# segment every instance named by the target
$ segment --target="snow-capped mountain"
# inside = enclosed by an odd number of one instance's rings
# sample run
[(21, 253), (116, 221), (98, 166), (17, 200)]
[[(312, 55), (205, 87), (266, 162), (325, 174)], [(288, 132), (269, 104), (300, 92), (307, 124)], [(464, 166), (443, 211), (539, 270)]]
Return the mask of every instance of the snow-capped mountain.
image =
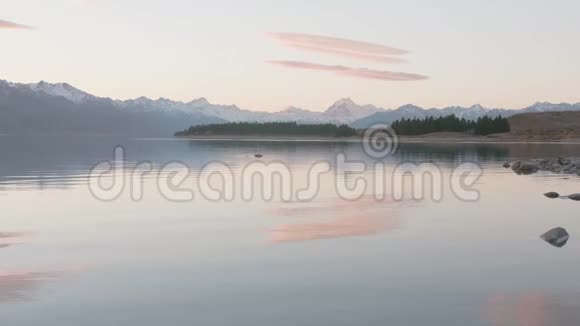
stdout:
[(117, 106), (133, 110), (155, 110), (160, 111), (177, 110), (189, 113), (200, 113), (232, 122), (248, 122), (252, 121), (267, 122), (295, 121), (301, 123), (323, 123), (348, 124), (376, 112), (380, 112), (382, 110), (370, 105), (359, 106), (350, 99), (342, 99), (336, 102), (324, 112), (315, 112), (291, 106), (279, 112), (265, 112), (245, 110), (241, 109), (235, 105), (218, 105), (209, 103), (206, 98), (201, 98), (188, 102), (184, 102), (174, 101), (162, 98), (155, 100), (144, 97), (133, 100), (121, 101), (116, 101)]
[(206, 116), (232, 122), (255, 121), (262, 122), (285, 121), (295, 121), (301, 123), (323, 123), (348, 124), (371, 114), (382, 111), (372, 105), (358, 105), (349, 98), (340, 99), (323, 112), (316, 112), (294, 107), (290, 107), (278, 112), (262, 112), (241, 109), (235, 105), (223, 105), (213, 104), (203, 97), (188, 102), (174, 101), (163, 97), (156, 100), (145, 97), (127, 100), (114, 100), (94, 96), (65, 83), (51, 84), (43, 81), (33, 84), (20, 84), (3, 81), (0, 85), (17, 90), (29, 90), (36, 93), (64, 99), (80, 106), (89, 103), (104, 103), (131, 112), (157, 112), (172, 113), (179, 112), (189, 114), (202, 114)]
[(578, 110), (580, 103), (572, 104), (566, 103), (554, 104), (546, 102), (538, 102), (530, 106), (521, 110), (529, 113), (536, 112), (547, 112), (568, 111), (573, 111)]
[(145, 137), (171, 136), (175, 131), (185, 129), (192, 125), (227, 122), (214, 116), (209, 116), (199, 112), (193, 112), (189, 113), (176, 109), (159, 110), (148, 99), (142, 98), (130, 101), (114, 101), (108, 98), (96, 97), (66, 84), (51, 84), (43, 82), (36, 84), (18, 84), (0, 81), (0, 133), (7, 134), (47, 134), (74, 133), (112, 135), (125, 135)]
[(60, 96), (65, 98), (70, 101), (78, 104), (86, 101), (90, 99), (94, 99), (94, 96), (75, 88), (67, 83), (62, 83), (52, 84), (42, 81), (38, 83), (26, 84), (22, 85), (31, 89), (32, 91), (41, 92), (51, 96)]
[(306, 110), (292, 106), (291, 106), (281, 111), (273, 113), (262, 117), (262, 120), (268, 122), (273, 122), (294, 121), (300, 123), (308, 124), (317, 123), (322, 123), (326, 122), (322, 117), (322, 112), (315, 112)]
[(406, 105), (394, 110), (387, 110), (364, 117), (350, 124), (352, 126), (356, 128), (367, 128), (378, 123), (388, 124), (404, 118), (415, 118), (422, 119), (428, 117), (438, 117), (447, 116), (453, 114), (460, 118), (468, 120), (475, 120), (484, 116), (495, 117), (499, 116), (508, 117), (516, 114), (532, 112), (545, 112), (568, 111), (580, 111), (580, 103), (572, 104), (567, 103), (553, 104), (552, 103), (537, 103), (531, 106), (517, 110), (509, 109), (485, 108), (478, 104), (467, 108), (455, 106), (439, 109), (433, 108), (429, 109), (425, 109), (412, 105)]
[(320, 115), (324, 118), (322, 119), (333, 123), (349, 124), (357, 120), (375, 113), (383, 111), (382, 109), (379, 109), (372, 105), (359, 105), (357, 104), (349, 98), (344, 98), (337, 101), (324, 112)]
[[(235, 105), (225, 105), (213, 104), (203, 97), (186, 102), (162, 98), (156, 100), (145, 97), (127, 100), (114, 100), (89, 94), (66, 83), (58, 83), (54, 84), (43, 81), (31, 84), (21, 84), (0, 80), (0, 132), (35, 124), (40, 128), (72, 125), (74, 130), (84, 130), (88, 128), (96, 132), (118, 128), (120, 132), (129, 129), (147, 134), (147, 128), (155, 129), (157, 134), (170, 135), (175, 131), (187, 128), (191, 125), (224, 122), (272, 122), (293, 121), (306, 124), (319, 123), (348, 124), (357, 128), (366, 128), (378, 123), (389, 123), (404, 118), (413, 118), (438, 117), (452, 114), (468, 120), (474, 120), (483, 116), (510, 116), (519, 113), (565, 111), (580, 110), (580, 103), (574, 104), (563, 103), (559, 104), (540, 102), (520, 110), (491, 109), (476, 105), (469, 107), (452, 106), (440, 109), (432, 108), (426, 109), (410, 104), (404, 105), (396, 109), (385, 109), (370, 105), (359, 105), (349, 98), (340, 99), (323, 111), (311, 111), (295, 107), (289, 107), (278, 112), (265, 112), (242, 109)], [(107, 124), (106, 128), (98, 123)], [(73, 124), (71, 118), (77, 119)]]

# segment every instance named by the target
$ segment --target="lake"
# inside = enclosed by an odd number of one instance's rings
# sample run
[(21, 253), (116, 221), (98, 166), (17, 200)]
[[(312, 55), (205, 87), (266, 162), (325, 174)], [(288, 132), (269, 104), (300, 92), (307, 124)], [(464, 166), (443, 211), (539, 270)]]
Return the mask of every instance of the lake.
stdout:
[[(330, 142), (197, 141), (173, 139), (127, 139), (108, 137), (24, 137), (0, 136), (0, 319), (2, 325), (288, 325), (577, 325), (580, 318), (580, 253), (578, 201), (545, 198), (542, 194), (551, 191), (567, 194), (580, 192), (580, 177), (543, 172), (520, 176), (502, 166), (503, 162), (521, 159), (580, 155), (579, 144), (401, 144), (395, 153), (379, 159), (367, 156), (361, 144)], [(543, 232), (561, 225), (572, 235), (566, 246), (557, 249), (538, 238)], [(268, 169), (264, 163), (276, 163), (278, 170), (271, 185), (261, 173)], [(415, 184), (413, 171), (428, 171)], [(313, 166), (328, 167), (329, 172), (316, 174)], [(253, 169), (258, 177), (244, 178), (244, 173)], [(354, 194), (357, 183), (364, 185), (364, 191)], [(477, 169), (481, 176), (463, 179)], [(97, 163), (111, 161), (112, 170)], [(339, 156), (353, 166), (338, 163)], [(201, 183), (212, 187), (201, 191)], [(291, 183), (284, 181), (288, 171)]]

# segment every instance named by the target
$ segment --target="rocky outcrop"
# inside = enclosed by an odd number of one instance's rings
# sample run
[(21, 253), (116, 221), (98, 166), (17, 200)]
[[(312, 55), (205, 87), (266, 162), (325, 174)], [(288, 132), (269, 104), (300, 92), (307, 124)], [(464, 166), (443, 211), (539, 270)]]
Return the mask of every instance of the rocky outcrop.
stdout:
[(534, 162), (530, 161), (516, 161), (511, 166), (512, 170), (518, 174), (531, 174), (537, 172), (539, 169), (538, 165)]
[(550, 171), (556, 173), (571, 174), (575, 174), (580, 175), (580, 160), (560, 157), (556, 159), (539, 159), (513, 162), (511, 165), (512, 170), (518, 174), (531, 174), (540, 171)]

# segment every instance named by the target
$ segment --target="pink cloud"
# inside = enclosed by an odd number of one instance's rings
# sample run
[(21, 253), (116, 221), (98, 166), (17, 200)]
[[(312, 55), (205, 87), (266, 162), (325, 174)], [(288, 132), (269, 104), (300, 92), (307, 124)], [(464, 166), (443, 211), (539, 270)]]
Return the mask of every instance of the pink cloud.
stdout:
[(0, 19), (0, 29), (31, 29), (31, 27), (29, 26), (24, 25)]
[(405, 59), (394, 57), (363, 53), (350, 51), (339, 49), (327, 48), (320, 46), (313, 45), (295, 44), (288, 44), (291, 46), (296, 48), (303, 49), (308, 51), (312, 51), (325, 53), (362, 60), (363, 61), (383, 63), (408, 63)]
[(368, 61), (381, 62), (388, 62), (395, 63), (400, 62), (403, 60), (387, 57), (393, 55), (400, 55), (408, 53), (408, 51), (384, 45), (373, 43), (333, 37), (308, 34), (292, 33), (269, 33), (270, 37), (275, 40), (286, 46), (296, 48), (319, 52), (329, 53)]
[(268, 63), (288, 68), (296, 69), (313, 70), (333, 72), (338, 75), (361, 78), (391, 81), (401, 81), (424, 80), (429, 78), (427, 76), (411, 73), (401, 72), (397, 72), (382, 70), (376, 70), (365, 68), (355, 68), (339, 65), (328, 65), (305, 62), (295, 61), (271, 60), (266, 62)]

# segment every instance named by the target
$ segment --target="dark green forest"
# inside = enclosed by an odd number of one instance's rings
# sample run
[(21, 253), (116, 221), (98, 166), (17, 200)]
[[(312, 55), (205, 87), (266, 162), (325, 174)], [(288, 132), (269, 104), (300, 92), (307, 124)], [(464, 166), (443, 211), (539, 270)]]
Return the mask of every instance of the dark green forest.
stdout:
[(182, 131), (175, 133), (175, 136), (200, 136), (223, 135), (236, 135), (293, 136), (314, 136), (337, 137), (348, 137), (356, 135), (356, 130), (346, 125), (342, 125), (338, 126), (333, 124), (298, 124), (294, 122), (269, 122), (265, 123), (249, 122), (238, 122), (234, 123), (225, 123), (194, 126)]
[[(234, 122), (193, 126), (183, 131), (176, 132), (174, 136), (228, 136), (246, 135), (267, 136), (312, 136), (335, 137), (349, 137), (357, 135), (356, 130), (344, 124), (339, 126), (332, 124), (299, 124), (295, 122), (268, 122), (264, 123), (252, 122)], [(487, 135), (497, 133), (510, 132), (509, 120), (500, 116), (493, 118), (487, 116), (480, 118), (475, 121), (460, 119), (454, 115), (442, 117), (430, 117), (422, 119), (402, 119), (394, 122), (390, 125), (398, 135), (419, 135), (437, 132), (465, 132), (480, 135)]]
[(477, 135), (487, 135), (497, 133), (509, 132), (510, 128), (508, 120), (500, 116), (493, 118), (486, 116), (480, 118), (475, 121), (460, 119), (454, 115), (436, 118), (430, 117), (423, 119), (404, 119), (393, 122), (391, 126), (396, 133), (400, 135), (419, 135), (437, 132), (470, 132)]

